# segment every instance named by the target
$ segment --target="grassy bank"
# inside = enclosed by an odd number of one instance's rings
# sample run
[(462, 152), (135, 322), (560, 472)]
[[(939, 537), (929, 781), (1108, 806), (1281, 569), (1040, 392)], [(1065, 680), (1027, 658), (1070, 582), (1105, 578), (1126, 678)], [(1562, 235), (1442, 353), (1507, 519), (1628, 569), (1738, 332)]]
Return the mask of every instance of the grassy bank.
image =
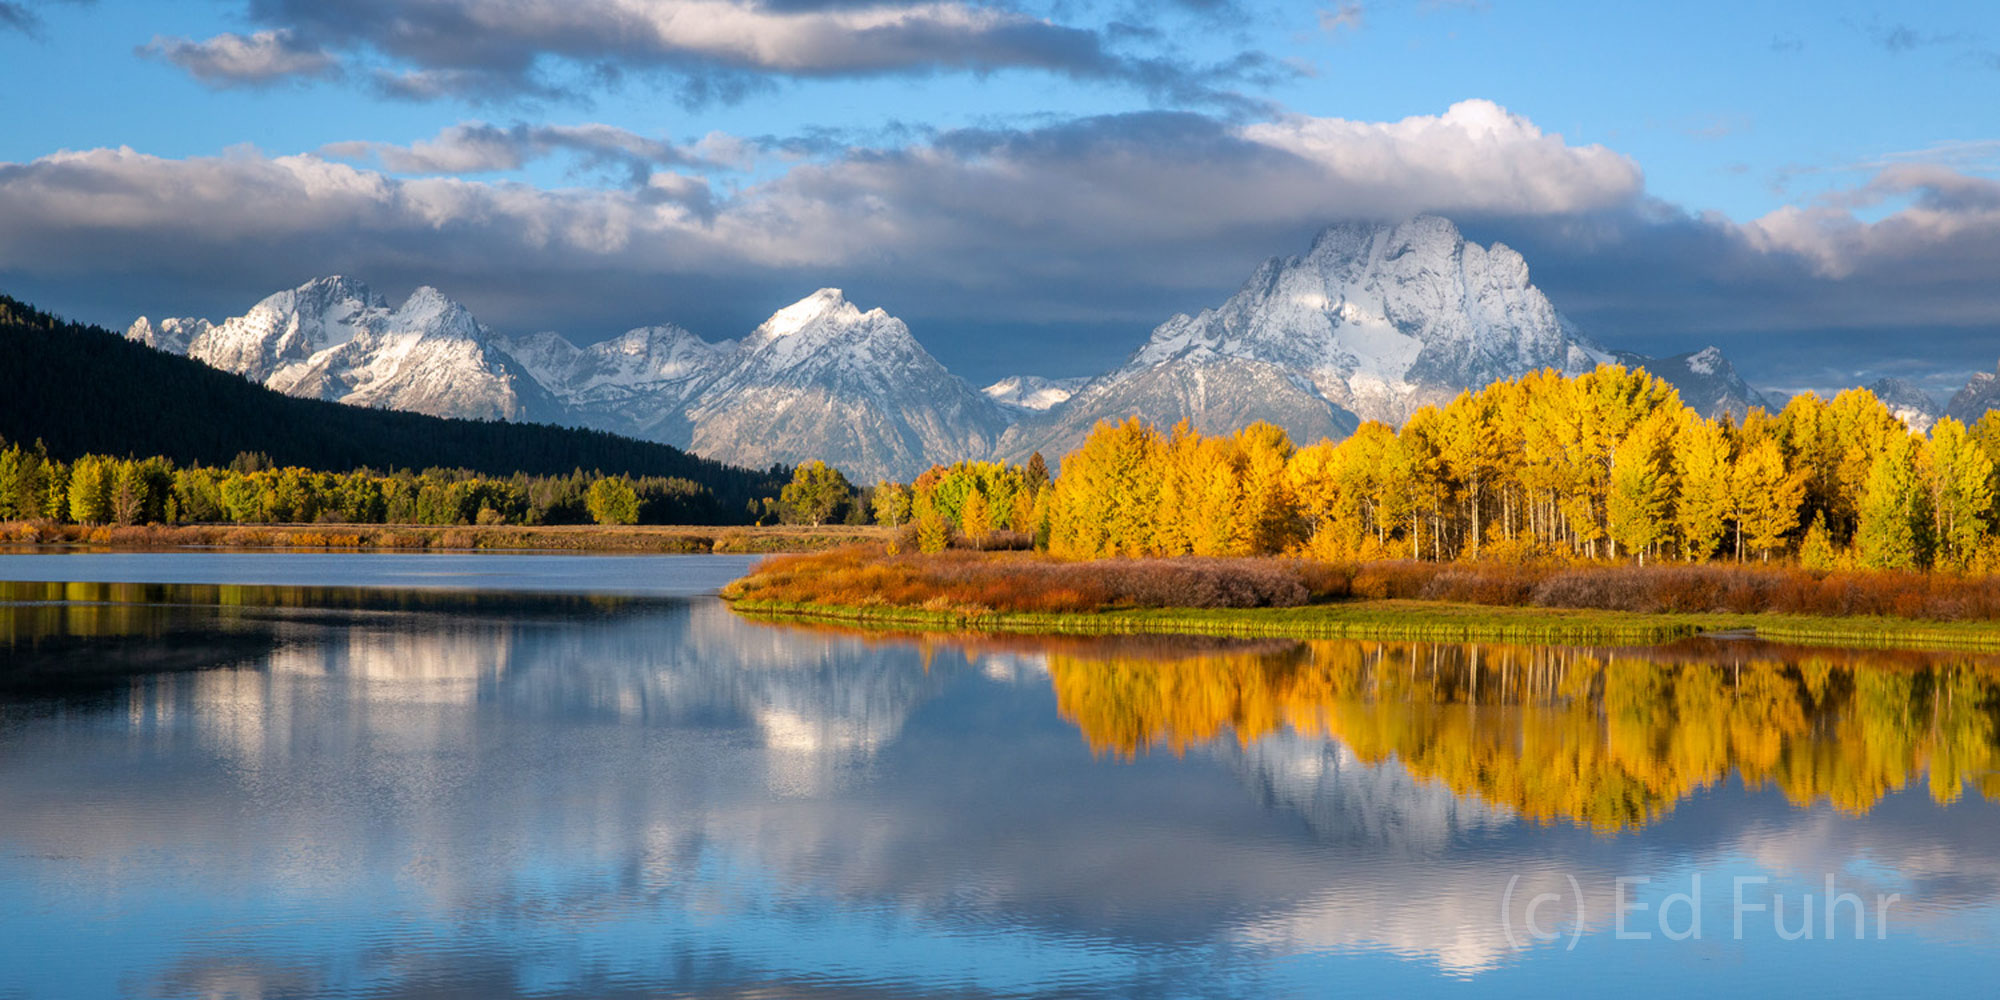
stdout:
[(182, 525), (104, 526), (60, 525), (47, 522), (0, 522), (0, 545), (20, 551), (40, 549), (169, 550), (185, 548), (279, 549), (379, 551), (554, 551), (653, 554), (738, 553), (788, 553), (820, 551), (881, 537), (884, 529), (844, 526), (715, 527), (711, 526), (456, 526), (315, 524), (307, 525)]
[[(1249, 637), (1608, 644), (1650, 644), (1704, 633), (1742, 633), (1794, 644), (2000, 651), (2000, 625), (1983, 608), (1989, 582), (1975, 578), (1905, 580), (1898, 574), (1803, 578), (1796, 571), (1729, 567), (1529, 567), (1409, 565), (1332, 566), (1281, 559), (1056, 561), (1026, 553), (968, 553), (894, 557), (861, 548), (770, 559), (723, 594), (743, 614), (767, 620), (817, 621), (888, 630), (1063, 634), (1190, 634)], [(1929, 616), (1882, 612), (1911, 605), (1914, 592)], [(1811, 612), (1816, 603), (1834, 613)]]
[(1732, 634), (1799, 645), (1931, 650), (2000, 651), (2000, 625), (1985, 623), (1944, 623), (1892, 618), (1709, 613), (1651, 613), (1572, 609), (1514, 608), (1404, 600), (1352, 600), (1297, 608), (1131, 608), (1082, 613), (936, 611), (914, 608), (737, 601), (733, 607), (749, 618), (774, 622), (819, 622), (888, 631), (948, 631), (1064, 635), (1163, 634), (1262, 638), (1535, 643), (1595, 645), (1646, 645), (1706, 634)]

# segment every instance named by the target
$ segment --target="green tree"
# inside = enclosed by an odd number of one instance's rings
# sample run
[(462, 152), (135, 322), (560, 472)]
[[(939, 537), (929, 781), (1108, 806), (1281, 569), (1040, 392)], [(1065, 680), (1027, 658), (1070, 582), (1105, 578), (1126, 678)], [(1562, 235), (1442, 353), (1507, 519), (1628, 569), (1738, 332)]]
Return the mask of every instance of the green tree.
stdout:
[(70, 475), (68, 467), (59, 462), (50, 461), (46, 467), (47, 474), (44, 481), (43, 516), (51, 520), (60, 522), (68, 519), (69, 499), (68, 484)]
[(1906, 433), (1891, 438), (1871, 463), (1861, 495), (1856, 542), (1861, 563), (1871, 568), (1894, 569), (1917, 568), (1926, 560), (1923, 526), (1925, 499), (1915, 440)]
[(68, 486), (68, 511), (70, 520), (81, 524), (94, 525), (107, 523), (112, 517), (112, 476), (109, 461), (98, 457), (85, 455), (73, 464)]
[(126, 460), (110, 464), (110, 517), (118, 525), (133, 525), (146, 519), (150, 485), (146, 482), (145, 471), (138, 461)]
[(637, 491), (629, 480), (621, 476), (598, 478), (588, 489), (586, 503), (590, 515), (598, 525), (629, 525), (638, 523), (639, 501)]
[(908, 488), (898, 483), (882, 481), (875, 488), (872, 499), (873, 512), (877, 524), (893, 528), (899, 527), (911, 519), (911, 494)]
[(1990, 528), (1994, 501), (1994, 466), (1981, 446), (1959, 421), (1949, 417), (1939, 420), (1930, 430), (1929, 498), (1940, 559), (1956, 567), (1966, 566), (1983, 543)]
[(791, 481), (780, 490), (779, 505), (782, 517), (787, 523), (821, 525), (833, 518), (851, 498), (852, 488), (843, 474), (822, 462), (816, 460), (802, 464), (795, 469)]

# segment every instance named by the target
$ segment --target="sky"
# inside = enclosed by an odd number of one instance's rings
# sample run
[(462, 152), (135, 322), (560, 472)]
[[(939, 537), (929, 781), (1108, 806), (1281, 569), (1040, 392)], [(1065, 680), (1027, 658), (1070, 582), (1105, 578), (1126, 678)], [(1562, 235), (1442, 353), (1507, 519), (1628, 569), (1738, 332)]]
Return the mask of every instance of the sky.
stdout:
[(1662, 355), (1719, 345), (1755, 385), (1793, 392), (1909, 376), (1942, 398), (2000, 353), (2000, 3), (1535, 3), (1522, 0), (326, 0), (0, 0), (0, 290), (69, 316), (121, 328), (137, 315), (234, 316), (268, 293), (334, 272), (362, 279), (393, 299), (434, 284), (503, 334), (553, 329), (586, 343), (641, 325), (674, 322), (713, 340), (741, 336), (776, 309), (827, 285), (903, 318), (940, 361), (977, 384), (1010, 374), (1090, 375), (1117, 365), (1171, 314), (1220, 304), (1265, 257), (1300, 253), (1328, 223), (1442, 213), (1475, 239), (1515, 246), (1555, 305), (1604, 346)]

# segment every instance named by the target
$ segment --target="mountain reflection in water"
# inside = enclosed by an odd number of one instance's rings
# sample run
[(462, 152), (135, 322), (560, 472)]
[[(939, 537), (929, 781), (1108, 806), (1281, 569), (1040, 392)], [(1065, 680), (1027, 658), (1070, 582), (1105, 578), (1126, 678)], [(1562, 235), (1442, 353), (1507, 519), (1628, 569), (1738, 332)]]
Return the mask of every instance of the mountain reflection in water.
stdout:
[[(344, 590), (0, 584), (0, 995), (636, 995), (698, 993), (1311, 995), (1472, 985), (1512, 994), (1630, 983), (1625, 992), (1963, 982), (1994, 963), (2000, 895), (1997, 662), (1989, 657), (1808, 650), (1733, 641), (1622, 649), (1118, 638), (888, 637), (750, 623), (713, 601)], [(1615, 879), (1650, 875), (1668, 889), (1702, 871), (1901, 893), (1894, 935), (1844, 950), (1790, 948), (1770, 936), (1702, 943), (1702, 954), (1614, 945)], [(1522, 941), (1498, 918), (1511, 884), (1558, 885), (1579, 884), (1582, 946)]]

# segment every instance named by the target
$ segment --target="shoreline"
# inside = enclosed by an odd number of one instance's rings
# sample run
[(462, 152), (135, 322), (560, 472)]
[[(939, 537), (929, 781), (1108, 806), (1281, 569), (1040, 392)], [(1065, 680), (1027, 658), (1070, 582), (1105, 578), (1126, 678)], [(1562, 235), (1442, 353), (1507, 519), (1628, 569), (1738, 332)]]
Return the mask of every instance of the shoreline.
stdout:
[(783, 603), (725, 599), (738, 615), (768, 623), (830, 624), (912, 634), (948, 632), (1065, 635), (1193, 635), (1225, 638), (1352, 639), (1375, 641), (1476, 642), (1570, 645), (1655, 645), (1700, 636), (1762, 640), (1804, 646), (1971, 652), (2000, 652), (2000, 624), (1926, 621), (1865, 616), (1819, 616), (1761, 613), (1657, 613), (1483, 605), (1407, 600), (1355, 600), (1287, 608), (1137, 608), (1078, 613), (936, 611), (910, 607)]
[(676, 554), (772, 554), (814, 552), (877, 539), (887, 530), (868, 526), (540, 525), (516, 525), (232, 524), (109, 526), (61, 525), (44, 522), (0, 522), (0, 554), (124, 551), (465, 552)]

